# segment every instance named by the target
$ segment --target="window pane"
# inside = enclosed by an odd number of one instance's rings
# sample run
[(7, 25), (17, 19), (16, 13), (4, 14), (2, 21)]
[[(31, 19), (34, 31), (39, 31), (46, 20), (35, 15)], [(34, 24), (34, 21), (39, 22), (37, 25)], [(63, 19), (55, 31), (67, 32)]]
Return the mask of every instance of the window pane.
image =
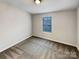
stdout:
[(49, 17), (44, 17), (43, 20), (43, 31), (46, 32), (52, 32), (52, 28), (50, 27), (52, 26), (51, 22), (52, 24), (51, 19), (53, 18)]
[(43, 27), (43, 31), (46, 32), (51, 32), (51, 25), (44, 25)]

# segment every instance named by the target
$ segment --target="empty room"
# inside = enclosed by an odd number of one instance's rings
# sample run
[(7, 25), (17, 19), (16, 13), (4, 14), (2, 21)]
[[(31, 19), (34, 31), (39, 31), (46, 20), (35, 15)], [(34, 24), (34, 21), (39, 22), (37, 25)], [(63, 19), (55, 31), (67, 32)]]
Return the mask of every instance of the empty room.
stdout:
[(79, 0), (0, 0), (0, 59), (79, 59)]

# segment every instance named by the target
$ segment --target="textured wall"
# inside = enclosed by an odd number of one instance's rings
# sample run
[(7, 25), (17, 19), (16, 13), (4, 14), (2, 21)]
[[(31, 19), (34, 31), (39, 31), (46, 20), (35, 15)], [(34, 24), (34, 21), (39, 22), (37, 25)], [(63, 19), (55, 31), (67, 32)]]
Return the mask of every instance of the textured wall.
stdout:
[(12, 6), (7, 5), (9, 4), (0, 3), (0, 52), (11, 46), (12, 46), (21, 41), (22, 41), (27, 38), (31, 36), (32, 29), (31, 28), (31, 17), (29, 13), (25, 12), (22, 11)]
[[(63, 11), (51, 13), (39, 14), (33, 15), (33, 35), (36, 36), (48, 39), (54, 41), (61, 42), (62, 43), (71, 45), (76, 46), (77, 41), (76, 43), (77, 39), (77, 14), (76, 10), (70, 10), (68, 11)], [(52, 32), (51, 33), (43, 32), (42, 29), (42, 17), (44, 17), (45, 16), (52, 16)]]
[(77, 45), (79, 51), (79, 7), (77, 10)]

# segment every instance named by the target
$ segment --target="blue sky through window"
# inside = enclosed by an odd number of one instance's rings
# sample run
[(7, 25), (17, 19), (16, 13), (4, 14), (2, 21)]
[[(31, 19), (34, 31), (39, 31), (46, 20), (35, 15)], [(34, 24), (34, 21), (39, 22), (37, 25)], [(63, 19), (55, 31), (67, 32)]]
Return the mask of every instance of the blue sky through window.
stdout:
[(52, 32), (52, 17), (50, 16), (46, 16), (48, 17), (43, 17), (43, 31), (46, 32)]

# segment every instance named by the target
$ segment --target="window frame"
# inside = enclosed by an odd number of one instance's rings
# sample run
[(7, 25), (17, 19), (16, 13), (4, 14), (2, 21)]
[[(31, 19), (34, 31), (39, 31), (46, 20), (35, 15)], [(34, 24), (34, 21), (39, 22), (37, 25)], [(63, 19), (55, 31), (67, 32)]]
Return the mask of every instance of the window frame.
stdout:
[(50, 16), (45, 16), (47, 17), (43, 17), (43, 26), (42, 24), (43, 28), (43, 32), (52, 32), (52, 17)]

